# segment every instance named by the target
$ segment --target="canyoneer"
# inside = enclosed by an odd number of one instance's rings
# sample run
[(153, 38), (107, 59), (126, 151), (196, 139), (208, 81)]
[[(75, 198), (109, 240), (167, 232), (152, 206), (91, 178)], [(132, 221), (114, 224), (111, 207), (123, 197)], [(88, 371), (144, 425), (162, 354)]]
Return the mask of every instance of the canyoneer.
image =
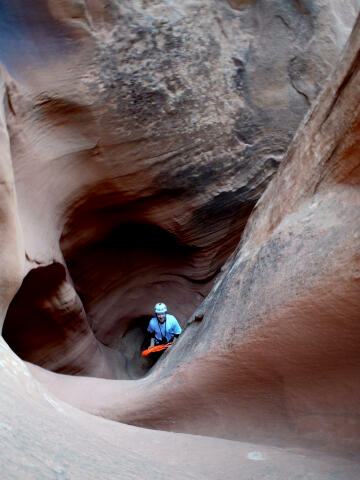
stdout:
[(154, 310), (155, 316), (151, 318), (147, 330), (148, 334), (151, 336), (150, 347), (161, 345), (166, 345), (172, 342), (174, 343), (182, 332), (182, 329), (177, 320), (175, 316), (167, 313), (167, 307), (164, 303), (160, 302), (156, 304)]

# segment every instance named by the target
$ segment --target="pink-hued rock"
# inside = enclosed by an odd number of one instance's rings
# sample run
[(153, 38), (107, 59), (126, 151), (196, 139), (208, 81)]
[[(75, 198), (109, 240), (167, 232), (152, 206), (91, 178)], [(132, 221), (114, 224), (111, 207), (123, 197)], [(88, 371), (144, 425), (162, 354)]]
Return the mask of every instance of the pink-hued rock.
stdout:
[(340, 478), (355, 480), (359, 479), (359, 465), (351, 460), (330, 456), (326, 454), (302, 449), (284, 449), (245, 442), (235, 442), (223, 439), (172, 433), (138, 428), (99, 418), (71, 407), (60, 401), (34, 379), (25, 364), (11, 352), (0, 338), (0, 370), (1, 386), (0, 392), (1, 414), (0, 445), (2, 453), (0, 457), (1, 476), (5, 479), (50, 480), (61, 478), (80, 480), (91, 478), (110, 480), (120, 479), (135, 480), (144, 477), (162, 480), (170, 477), (179, 480), (203, 480), (238, 479), (239, 475), (256, 480), (268, 480), (270, 475), (278, 480), (288, 480), (293, 477), (298, 480)]
[[(14, 179), (8, 131), (6, 123), (4, 104), (0, 101), (0, 155), (1, 159), (0, 166), (0, 221), (1, 225), (0, 232), (0, 259), (1, 263), (0, 286), (0, 333), (2, 328), (8, 306), (20, 286), (24, 272), (24, 257), (23, 238), (21, 228), (19, 221), (16, 201)], [(0, 99), (4, 99), (5, 87), (4, 81), (0, 78)]]
[(298, 125), (333, 66), (353, 24), (360, 2), (353, 0), (344, 5), (286, 1), (229, 2), (210, 0), (173, 2), (155, 1), (32, 2), (31, 9), (24, 0), (14, 0), (2, 13), (6, 26), (8, 47), (0, 56), (7, 67), (7, 117), (20, 220), (24, 236), (27, 272), (41, 267), (45, 277), (51, 274), (52, 264), (65, 266), (67, 276), (56, 286), (56, 301), (45, 290), (39, 291), (32, 306), (31, 273), (12, 303), (3, 335), (21, 357), (56, 371), (117, 378), (137, 378), (150, 366), (138, 358), (145, 330), (155, 302), (163, 300), (185, 328), (188, 318), (205, 298), (226, 259), (236, 247), (250, 211), (273, 176)]
[[(5, 338), (21, 357), (67, 376), (21, 361), (0, 337), (0, 475), (7, 479), (100, 478), (242, 478), (258, 480), (359, 479), (360, 441), (359, 338), (360, 74), (360, 20), (332, 77), (298, 131), (278, 171), (268, 186), (300, 121), (315, 98), (343, 44), (360, 4), (354, 0), (346, 6), (317, 1), (184, 1), (179, 4), (161, 1), (36, 1), (15, 0), (1, 11), (0, 28), (8, 49), (0, 49), (2, 64), (0, 124), (0, 258), (0, 320)], [(138, 356), (146, 324), (155, 301), (164, 299), (183, 325), (185, 332), (145, 377), (138, 379), (149, 366)], [(254, 202), (256, 207), (238, 244)]]
[(176, 345), (169, 350), (151, 374), (139, 381), (127, 382), (57, 376), (39, 369), (32, 370), (59, 397), (92, 413), (139, 426), (281, 445), (302, 445), (359, 456), (359, 415), (360, 393), (358, 382), (360, 368), (359, 339), (359, 315), (360, 307), (359, 284), (360, 192), (359, 188), (360, 76), (360, 21), (358, 21), (346, 50), (331, 80), (300, 128), (278, 173), (258, 203), (237, 250), (224, 267), (223, 273), (202, 305), (193, 316), (188, 327)]

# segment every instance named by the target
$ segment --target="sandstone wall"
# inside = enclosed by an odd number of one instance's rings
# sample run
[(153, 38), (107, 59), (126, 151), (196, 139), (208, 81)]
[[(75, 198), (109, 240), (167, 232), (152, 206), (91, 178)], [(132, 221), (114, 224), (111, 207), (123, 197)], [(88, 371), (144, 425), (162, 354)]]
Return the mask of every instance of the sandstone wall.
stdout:
[[(3, 334), (21, 357), (56, 371), (119, 378), (139, 377), (149, 366), (138, 359), (145, 327), (156, 301), (165, 301), (185, 328), (189, 316), (206, 296), (227, 257), (235, 249), (250, 211), (273, 176), (298, 125), (333, 66), (350, 31), (360, 4), (355, 0), (344, 6), (329, 1), (291, 2), (280, 0), (237, 3), (222, 1), (147, 2), (139, 1), (107, 2), (37, 1), (30, 8), (23, 0), (15, 0), (2, 11), (8, 49), (2, 51), (2, 60), (7, 68), (7, 117), (20, 218), (25, 242), (27, 280), (12, 304)], [(43, 286), (34, 299), (31, 288), (39, 266)], [(52, 271), (63, 272), (54, 278)]]
[[(98, 415), (141, 426), (283, 445), (298, 445), (329, 450), (356, 457), (359, 451), (359, 391), (357, 387), (360, 364), (359, 349), (359, 198), (360, 66), (359, 58), (360, 25), (358, 21), (346, 50), (331, 80), (300, 128), (279, 171), (256, 206), (237, 250), (227, 263), (208, 297), (190, 320), (190, 324), (176, 345), (146, 378), (132, 382), (112, 382), (96, 379), (79, 379), (79, 383), (35, 369), (34, 373), (46, 382), (51, 377), (53, 391), (62, 398)], [(79, 399), (78, 392), (96, 389), (98, 395)]]
[[(358, 480), (359, 264), (359, 22), (329, 84), (303, 122), (278, 172), (258, 203), (235, 252), (246, 219), (277, 167), (297, 125), (317, 93), (344, 41), (359, 3), (303, 2), (184, 2), (179, 6), (166, 2), (33, 2), (31, 8), (19, 0), (0, 6), (1, 34), (8, 43), (1, 42), (0, 57), (7, 70), (2, 70), (0, 122), (0, 253), (2, 261), (0, 280), (0, 323), (6, 317), (4, 331), (21, 356), (58, 371), (112, 378), (138, 376), (146, 369), (132, 360), (141, 342), (141, 328), (152, 307), (154, 294), (165, 297), (187, 327), (179, 342), (144, 379), (133, 381), (56, 374), (21, 361), (0, 338), (0, 465), (3, 478), (138, 478), (148, 474), (155, 478), (230, 478), (279, 479)], [(172, 54), (165, 58), (156, 51), (157, 42)], [(110, 61), (113, 54), (125, 57), (124, 64)], [(152, 79), (162, 65), (167, 75)], [(183, 433), (155, 432), (154, 428)], [(228, 438), (204, 438), (201, 434)]]

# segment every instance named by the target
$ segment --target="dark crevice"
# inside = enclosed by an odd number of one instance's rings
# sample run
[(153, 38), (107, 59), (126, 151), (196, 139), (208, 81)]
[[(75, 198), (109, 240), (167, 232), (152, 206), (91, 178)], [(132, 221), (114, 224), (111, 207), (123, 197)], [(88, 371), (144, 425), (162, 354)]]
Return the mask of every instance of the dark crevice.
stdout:
[(10, 304), (4, 324), (3, 331), (3, 337), (9, 345), (22, 359), (41, 364), (41, 351), (44, 346), (54, 345), (64, 339), (64, 333), (63, 326), (69, 318), (58, 316), (55, 322), (52, 316), (51, 307), (47, 304), (47, 300), (55, 297), (60, 285), (65, 281), (66, 273), (64, 266), (58, 263), (53, 264), (45, 267), (39, 267), (30, 271), (23, 281), (21, 287)]
[(360, 51), (358, 51), (357, 54), (353, 60), (350, 67), (347, 72), (341, 83), (338, 87), (336, 91), (333, 95), (333, 99), (326, 113), (324, 118), (321, 123), (320, 128), (324, 125), (330, 116), (339, 100), (342, 96), (341, 94), (349, 83), (355, 73), (359, 69), (360, 59)]
[[(134, 379), (144, 376), (153, 365), (155, 359), (141, 357), (141, 350), (148, 347), (147, 328), (155, 303), (162, 301), (167, 304), (169, 313), (174, 314), (184, 329), (190, 317), (207, 295), (227, 256), (237, 242), (237, 225), (232, 225), (230, 234), (225, 238), (217, 233), (225, 226), (212, 220), (207, 231), (220, 237), (211, 245), (195, 246), (207, 239), (199, 239), (199, 219), (190, 218), (186, 228), (173, 233), (150, 221), (150, 209), (157, 209), (151, 202), (145, 200), (117, 206), (111, 203), (120, 200), (115, 196), (97, 199), (91, 196), (88, 201), (72, 213), (60, 242), (65, 264), (56, 263), (31, 270), (10, 307), (4, 327), (4, 338), (21, 358), (59, 373)], [(232, 195), (220, 201), (219, 207), (226, 218), (233, 210)], [(215, 215), (213, 211), (197, 213), (208, 217)], [(37, 262), (26, 253), (28, 262)]]
[[(150, 320), (153, 317), (150, 315), (145, 315), (138, 318), (133, 319), (132, 322), (124, 332), (122, 336), (125, 337), (132, 331), (135, 329), (140, 329), (145, 333)], [(142, 344), (142, 348), (146, 347), (144, 346), (146, 345)]]
[(278, 14), (279, 15), (275, 15), (275, 18), (279, 18), (282, 23), (289, 29), (291, 29), (291, 28), (290, 24), (286, 22), (283, 16)]
[[(135, 220), (122, 222), (117, 217), (118, 224), (109, 228), (107, 217), (109, 213), (113, 215), (116, 207), (108, 207), (96, 215), (96, 221), (92, 216), (85, 213), (83, 209), (73, 216), (66, 228), (66, 232), (61, 243), (66, 264), (77, 292), (82, 301), (89, 323), (96, 338), (110, 349), (121, 353), (124, 357), (124, 368), (129, 378), (137, 378), (145, 374), (152, 365), (151, 359), (141, 358), (141, 350), (146, 347), (146, 329), (153, 312), (154, 303), (161, 301), (167, 303), (170, 313), (174, 314), (185, 329), (188, 318), (200, 303), (209, 290), (218, 270), (213, 270), (209, 265), (204, 269), (202, 260), (205, 250), (187, 244), (177, 235), (149, 222), (136, 221), (136, 214), (132, 215)], [(77, 242), (80, 236), (86, 236), (86, 241)], [(93, 220), (97, 222), (97, 227), (94, 235)]]

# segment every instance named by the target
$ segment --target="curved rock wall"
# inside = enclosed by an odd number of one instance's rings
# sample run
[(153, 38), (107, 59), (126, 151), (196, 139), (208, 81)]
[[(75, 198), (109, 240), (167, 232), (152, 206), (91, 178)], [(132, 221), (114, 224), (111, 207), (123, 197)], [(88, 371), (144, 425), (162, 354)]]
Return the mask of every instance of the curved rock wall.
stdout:
[(317, 480), (328, 480), (329, 476), (357, 480), (359, 476), (359, 468), (356, 463), (339, 457), (335, 458), (317, 452), (316, 457), (309, 451), (291, 451), (268, 446), (237, 442), (216, 438), (179, 434), (136, 428), (116, 422), (110, 422), (70, 407), (53, 396), (31, 376), (28, 369), (0, 339), (1, 387), (0, 391), (1, 415), (0, 444), (2, 451), (0, 463), (3, 478), (25, 478), (30, 480), (64, 478), (79, 480), (90, 478), (113, 480), (120, 478), (136, 480), (144, 476), (162, 479), (168, 478), (170, 471), (172, 478), (181, 479), (219, 480), (223, 478), (237, 478), (240, 470), (245, 477), (257, 480), (266, 480), (270, 471), (280, 480), (287, 480), (293, 476), (301, 480), (306, 480), (310, 475)]
[(0, 185), (0, 219), (1, 223), (0, 238), (0, 251), (2, 267), (2, 272), (0, 276), (0, 332), (1, 332), (9, 304), (20, 286), (23, 277), (24, 269), (24, 256), (23, 237), (18, 215), (13, 171), (9, 137), (6, 121), (4, 103), (5, 85), (3, 80), (0, 76), (0, 150), (1, 154), (0, 173), (1, 182)]
[[(0, 46), (0, 59), (8, 69), (1, 84), (0, 139), (1, 154), (0, 322), (6, 317), (4, 334), (20, 355), (56, 371), (112, 378), (139, 377), (147, 368), (134, 360), (156, 292), (179, 316), (187, 331), (146, 377), (133, 382), (57, 374), (21, 361), (0, 338), (1, 472), (6, 478), (138, 478), (145, 475), (180, 478), (237, 478), (240, 470), (244, 477), (265, 480), (271, 475), (286, 479), (359, 479), (359, 393), (358, 389), (359, 251), (359, 23), (330, 83), (308, 115), (277, 174), (258, 203), (237, 249), (238, 241), (250, 211), (273, 174), (296, 127), (338, 55), (360, 3), (259, 1), (171, 2), (34, 1), (30, 14), (22, 0), (0, 5), (0, 21), (7, 23), (0, 35), (9, 34), (8, 51)], [(98, 418), (64, 404), (60, 399), (98, 416), (145, 427), (197, 434), (193, 436), (145, 430)], [(200, 435), (226, 437), (236, 441), (205, 438)], [(186, 320), (205, 296), (201, 306)]]
[[(305, 445), (312, 448), (327, 449), (357, 458), (359, 451), (359, 399), (358, 377), (360, 369), (359, 342), (359, 271), (360, 137), (360, 17), (347, 48), (330, 82), (300, 128), (279, 171), (257, 204), (237, 250), (224, 267), (223, 273), (202, 305), (194, 314), (187, 329), (173, 349), (167, 353), (155, 370), (145, 378), (134, 382), (118, 382), (114, 385), (97, 379), (81, 380), (76, 388), (62, 376), (52, 380), (55, 394), (93, 413), (135, 425), (282, 445)], [(98, 396), (79, 400), (76, 396), (77, 389), (94, 389), (96, 385)], [(108, 401), (110, 390), (117, 400)], [(45, 380), (50, 373), (38, 372)]]
[[(17, 56), (3, 50), (1, 58), (7, 67), (7, 116), (20, 217), (24, 235), (28, 271), (56, 263), (65, 265), (68, 293), (75, 287), (90, 326), (85, 344), (92, 344), (94, 333), (100, 350), (109, 354), (114, 365), (98, 369), (79, 352), (72, 329), (67, 342), (64, 322), (62, 326), (64, 344), (52, 349), (51, 333), (42, 353), (25, 347), (16, 351), (24, 358), (66, 372), (121, 377), (142, 375), (148, 366), (137, 360), (144, 334), (144, 327), (156, 300), (165, 301), (184, 327), (189, 316), (208, 293), (225, 260), (235, 248), (252, 207), (275, 172), (299, 122), (330, 71), (352, 25), (358, 2), (354, 0), (345, 7), (317, 0), (310, 2), (261, 1), (257, 2), (185, 1), (178, 5), (162, 1), (86, 2), (35, 2), (30, 13), (22, 0), (3, 8), (3, 20), (11, 29), (11, 52), (17, 47)], [(65, 311), (79, 324), (79, 344), (83, 345), (84, 321), (77, 306), (71, 309), (65, 295), (57, 298), (59, 320)], [(27, 336), (8, 322), (6, 334), (13, 347), (27, 344)], [(25, 307), (37, 311), (38, 306), (29, 306), (26, 292), (20, 291), (9, 318)], [(56, 350), (68, 353), (60, 359), (52, 357)], [(57, 306), (51, 313), (56, 331)]]

